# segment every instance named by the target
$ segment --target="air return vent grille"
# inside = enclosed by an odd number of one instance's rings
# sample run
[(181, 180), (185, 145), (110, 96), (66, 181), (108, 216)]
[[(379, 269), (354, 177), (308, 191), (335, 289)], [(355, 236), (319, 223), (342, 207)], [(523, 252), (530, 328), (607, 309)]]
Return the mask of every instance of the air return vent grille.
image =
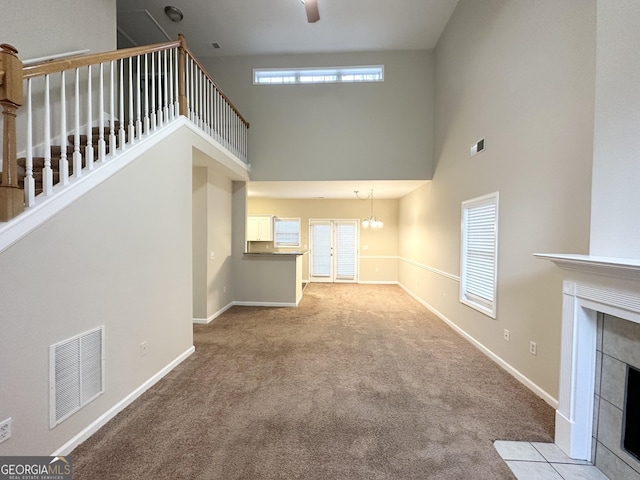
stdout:
[(51, 346), (50, 351), (50, 428), (54, 427), (100, 395), (103, 391), (103, 326)]

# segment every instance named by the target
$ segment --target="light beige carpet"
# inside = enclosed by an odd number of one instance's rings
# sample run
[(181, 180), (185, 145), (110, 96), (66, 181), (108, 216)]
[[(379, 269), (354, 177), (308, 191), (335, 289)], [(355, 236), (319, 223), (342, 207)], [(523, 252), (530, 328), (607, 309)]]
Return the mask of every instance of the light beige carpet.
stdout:
[(390, 479), (510, 479), (514, 478), (491, 444), (496, 439), (552, 442), (553, 410), (397, 286), (310, 284), (298, 308), (233, 307), (209, 326), (195, 326), (195, 353), (96, 434), (72, 452), (75, 480), (132, 479)]

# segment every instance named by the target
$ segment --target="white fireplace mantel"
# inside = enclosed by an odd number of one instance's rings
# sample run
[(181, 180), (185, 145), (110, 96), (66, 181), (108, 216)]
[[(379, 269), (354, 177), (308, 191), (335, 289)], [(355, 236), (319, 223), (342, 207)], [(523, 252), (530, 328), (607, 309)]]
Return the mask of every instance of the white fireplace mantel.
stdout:
[(582, 255), (556, 254), (534, 254), (537, 258), (550, 260), (567, 272), (563, 284), (563, 302), (559, 398), (556, 420), (555, 443), (572, 458), (592, 461), (591, 456), (595, 377), (597, 326), (597, 312), (601, 312), (640, 324), (640, 260)]

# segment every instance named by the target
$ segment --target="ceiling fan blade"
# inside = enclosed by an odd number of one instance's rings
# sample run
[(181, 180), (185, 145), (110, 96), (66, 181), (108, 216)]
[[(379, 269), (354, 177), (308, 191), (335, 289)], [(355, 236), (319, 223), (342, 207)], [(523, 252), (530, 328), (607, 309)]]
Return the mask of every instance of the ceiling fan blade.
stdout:
[(308, 22), (309, 23), (313, 23), (317, 22), (320, 18), (317, 2), (317, 0), (306, 0), (304, 1)]

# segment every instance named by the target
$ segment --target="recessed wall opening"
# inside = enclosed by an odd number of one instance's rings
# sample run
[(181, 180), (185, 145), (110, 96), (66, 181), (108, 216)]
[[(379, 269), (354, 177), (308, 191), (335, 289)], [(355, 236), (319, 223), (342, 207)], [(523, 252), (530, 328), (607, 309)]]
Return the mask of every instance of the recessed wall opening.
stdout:
[(628, 365), (627, 368), (627, 376), (625, 400), (623, 430), (623, 449), (640, 461), (640, 430), (637, 425), (640, 425), (640, 370)]

